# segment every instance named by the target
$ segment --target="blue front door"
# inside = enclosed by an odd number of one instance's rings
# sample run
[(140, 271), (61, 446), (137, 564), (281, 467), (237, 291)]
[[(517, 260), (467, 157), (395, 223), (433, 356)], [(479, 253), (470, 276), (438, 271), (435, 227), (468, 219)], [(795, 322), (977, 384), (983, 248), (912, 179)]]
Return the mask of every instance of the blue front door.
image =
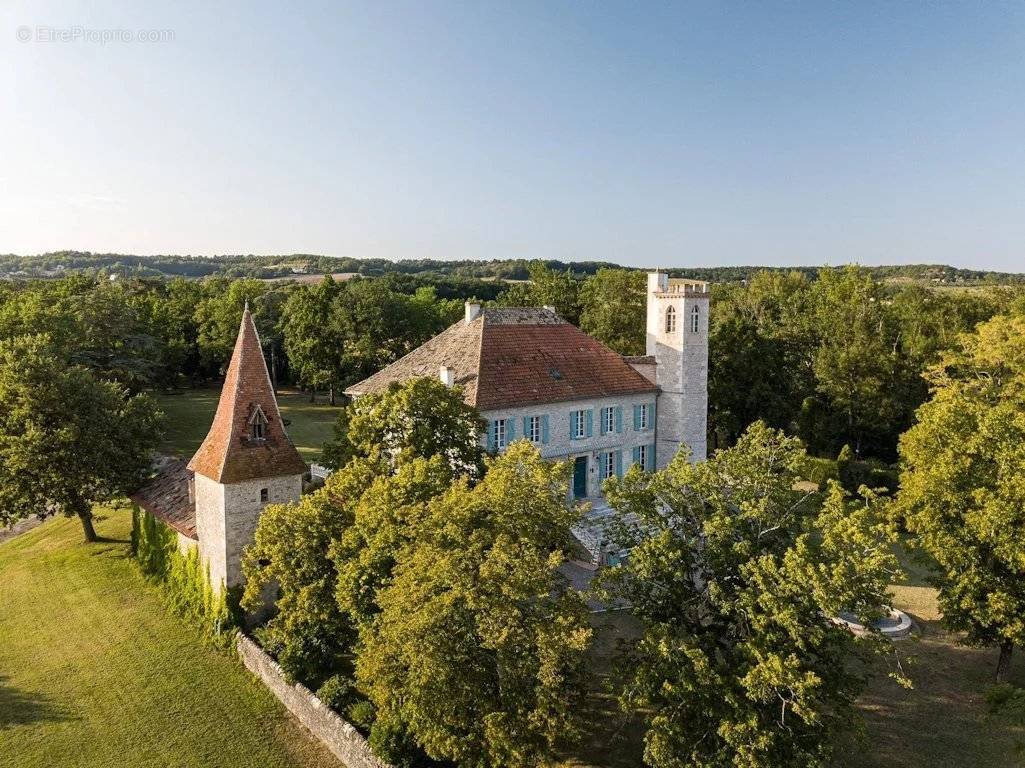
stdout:
[(587, 494), (587, 482), (588, 462), (586, 456), (580, 456), (575, 458), (574, 462), (573, 483), (573, 494), (575, 498), (584, 498)]

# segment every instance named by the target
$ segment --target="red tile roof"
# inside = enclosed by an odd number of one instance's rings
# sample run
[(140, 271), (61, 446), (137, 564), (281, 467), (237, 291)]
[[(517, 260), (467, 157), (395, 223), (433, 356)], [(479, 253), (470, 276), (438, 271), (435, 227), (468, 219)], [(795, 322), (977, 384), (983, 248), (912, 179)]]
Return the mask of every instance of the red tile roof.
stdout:
[(133, 501), (175, 530), (192, 539), (197, 539), (194, 501), (190, 492), (193, 473), (188, 469), (185, 460), (176, 460), (165, 465), (159, 470), (158, 474), (131, 497)]
[(550, 311), (543, 309), (487, 308), (470, 323), (460, 321), (413, 352), (369, 378), (349, 388), (346, 393), (355, 395), (384, 390), (393, 382), (401, 382), (417, 376), (437, 377), (443, 364), (454, 369), (456, 384), (463, 386), (465, 402), (483, 410), (656, 391), (656, 387), (615, 352)]
[[(188, 465), (188, 469), (221, 483), (235, 483), (257, 478), (301, 474), (306, 471), (306, 465), (285, 432), (253, 319), (247, 307), (243, 315), (239, 333), (225, 379), (216, 413), (208, 435)], [(252, 422), (258, 408), (267, 420), (264, 439), (255, 439)]]

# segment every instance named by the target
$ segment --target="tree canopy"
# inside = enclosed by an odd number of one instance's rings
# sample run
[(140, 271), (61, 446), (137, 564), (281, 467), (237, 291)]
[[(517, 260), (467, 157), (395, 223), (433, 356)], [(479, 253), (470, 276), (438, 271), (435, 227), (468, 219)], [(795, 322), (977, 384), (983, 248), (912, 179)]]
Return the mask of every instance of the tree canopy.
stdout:
[(160, 437), (162, 417), (151, 398), (143, 393), (131, 397), (121, 385), (97, 379), (88, 369), (55, 352), (47, 336), (32, 335), (0, 341), (0, 523), (35, 514), (56, 512), (80, 518), (87, 541), (97, 538), (92, 523), (92, 503), (109, 500), (133, 490), (149, 470), (153, 451)]
[(971, 644), (1000, 646), (997, 679), (1005, 678), (1014, 646), (1025, 642), (1025, 540), (1020, 533), (1025, 527), (1025, 313), (1020, 309), (981, 324), (975, 333), (963, 336), (957, 348), (945, 354), (941, 362), (930, 370), (931, 398), (917, 411), (917, 422), (899, 441), (902, 467), (898, 507), (917, 543), (931, 555), (940, 568), (936, 580), (944, 622), (953, 630), (963, 632)]
[(606, 595), (627, 599), (644, 626), (644, 634), (624, 666), (627, 672), (622, 695), (623, 706), (640, 711), (647, 722), (644, 760), (654, 768), (693, 766), (828, 766), (834, 735), (847, 725), (865, 678), (851, 662), (883, 647), (873, 637), (858, 638), (829, 619), (844, 609), (868, 620), (878, 617), (887, 601), (886, 586), (897, 567), (889, 546), (893, 534), (877, 513), (875, 500), (870, 494), (857, 504), (848, 504), (840, 487), (832, 485), (821, 508), (792, 488), (803, 453), (798, 441), (757, 422), (731, 447), (694, 466), (681, 452), (665, 470), (647, 475), (633, 468), (622, 480), (610, 479), (606, 496), (621, 515), (618, 543), (632, 548), (625, 566), (607, 572)]

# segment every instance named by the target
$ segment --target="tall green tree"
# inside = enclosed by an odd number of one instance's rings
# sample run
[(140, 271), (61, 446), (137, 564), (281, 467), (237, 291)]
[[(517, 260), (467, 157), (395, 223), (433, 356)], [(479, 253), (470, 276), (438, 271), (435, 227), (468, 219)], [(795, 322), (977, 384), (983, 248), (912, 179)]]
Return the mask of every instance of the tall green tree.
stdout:
[(244, 554), (242, 565), (246, 581), (242, 604), (248, 611), (262, 610), (269, 595), (274, 598), (276, 611), (264, 629), (264, 642), (275, 655), (287, 677), (315, 688), (335, 673), (351, 675), (355, 630), (351, 618), (339, 608), (335, 595), (337, 577), (334, 562), (328, 555), (331, 545), (341, 539), (354, 520), (356, 507), (365, 492), (372, 484), (379, 468), (370, 461), (354, 461), (329, 477), (324, 487), (292, 504), (268, 506), (261, 515), (253, 541)]
[(342, 289), (330, 276), (326, 276), (319, 284), (300, 286), (291, 293), (284, 305), (280, 321), (283, 330), (284, 346), (293, 376), (299, 383), (309, 388), (313, 399), (317, 390), (329, 390), (331, 405), (335, 404), (336, 390), (345, 377), (343, 363), (346, 340), (332, 316), (337, 298)]
[(645, 351), (646, 309), (646, 276), (645, 272), (621, 269), (603, 268), (584, 281), (580, 291), (580, 303), (582, 307), (580, 318), (581, 329), (598, 339), (614, 350), (624, 355), (643, 355)]
[(792, 488), (803, 454), (798, 441), (757, 422), (730, 448), (695, 466), (679, 453), (665, 470), (647, 475), (633, 468), (622, 480), (612, 479), (606, 489), (609, 501), (622, 516), (618, 543), (633, 548), (625, 566), (607, 572), (606, 596), (628, 599), (645, 630), (626, 664), (622, 703), (646, 719), (645, 762), (654, 768), (742, 766), (746, 768), (829, 765), (834, 736), (855, 715), (854, 703), (865, 682), (858, 663), (887, 644), (877, 637), (859, 638), (828, 619), (845, 609), (868, 621), (878, 616), (887, 600), (886, 587), (897, 566), (888, 548), (893, 536), (870, 495), (857, 505), (848, 505), (839, 486), (832, 485), (821, 508)]
[(325, 446), (323, 459), (328, 466), (341, 467), (354, 456), (385, 459), (395, 467), (418, 457), (444, 456), (456, 474), (467, 473), (476, 478), (482, 469), (483, 450), (479, 442), (484, 426), (476, 409), (463, 402), (461, 388), (448, 388), (439, 379), (419, 377), (400, 384), (393, 384), (386, 391), (362, 396), (349, 405), (340, 416), (335, 426), (335, 439)]
[(899, 441), (902, 466), (898, 507), (917, 543), (933, 557), (940, 568), (936, 580), (944, 623), (974, 645), (1000, 647), (996, 676), (999, 682), (1005, 680), (1014, 647), (1025, 642), (1025, 540), (1020, 532), (1025, 528), (1025, 312), (998, 316), (979, 326), (975, 333), (963, 336), (958, 348), (944, 355), (942, 362), (928, 372), (932, 398), (918, 410), (916, 423)]
[(581, 284), (573, 275), (569, 269), (562, 271), (554, 270), (541, 261), (531, 261), (528, 266), (529, 282), (515, 285), (499, 298), (499, 303), (505, 306), (552, 306), (562, 318), (573, 324), (579, 324), (581, 311), (579, 291)]
[(378, 728), (397, 727), (409, 733), (431, 757), (467, 767), (539, 766), (551, 763), (557, 747), (573, 736), (583, 688), (582, 671), (590, 630), (581, 596), (567, 589), (556, 571), (568, 552), (571, 525), (579, 514), (566, 506), (568, 466), (545, 463), (534, 448), (522, 440), (492, 462), (484, 480), (473, 488), (461, 481), (428, 505), (426, 517), (416, 525), (416, 534), (400, 552), (393, 580), (377, 595), (380, 613), (362, 634), (356, 676), (378, 709)]
[(98, 380), (86, 367), (73, 364), (50, 346), (48, 337), (36, 335), (0, 341), (0, 522), (8, 522), (28, 515), (55, 512), (80, 518), (87, 541), (97, 540), (92, 521), (92, 504), (111, 500), (132, 490), (144, 477), (151, 464), (152, 452), (159, 440), (162, 417), (149, 395), (130, 396), (119, 384)]

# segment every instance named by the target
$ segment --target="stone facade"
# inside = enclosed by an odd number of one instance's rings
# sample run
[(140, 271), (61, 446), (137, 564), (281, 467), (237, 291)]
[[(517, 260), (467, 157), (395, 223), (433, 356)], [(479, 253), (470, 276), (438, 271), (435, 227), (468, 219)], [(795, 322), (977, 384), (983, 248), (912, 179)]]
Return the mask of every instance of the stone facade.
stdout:
[[(683, 444), (690, 448), (692, 462), (706, 459), (708, 347), (708, 331), (710, 300), (707, 283), (669, 279), (667, 275), (657, 272), (648, 275), (646, 353), (656, 359), (656, 382), (659, 386), (657, 467), (662, 468), (667, 464)], [(673, 322), (668, 322), (669, 312), (674, 313)]]
[[(584, 400), (483, 412), (482, 416), (489, 424), (496, 419), (509, 419), (514, 426), (514, 440), (523, 438), (523, 418), (534, 416), (548, 416), (548, 442), (535, 444), (545, 459), (572, 460), (579, 456), (586, 456), (588, 460), (587, 489), (586, 498), (600, 497), (601, 485), (599, 460), (602, 453), (622, 451), (621, 465), (623, 473), (629, 468), (634, 446), (654, 446), (656, 438), (654, 416), (653, 412), (656, 408), (656, 392), (638, 395), (625, 395), (613, 398)], [(571, 414), (576, 411), (592, 411), (592, 436), (576, 439), (571, 436)], [(604, 434), (601, 428), (601, 412), (606, 407), (621, 408), (621, 431)], [(633, 405), (649, 405), (649, 427), (643, 430), (634, 430)], [(485, 434), (483, 444), (488, 442)]]
[(302, 490), (302, 475), (297, 475), (249, 480), (241, 483), (221, 484), (197, 473), (195, 479), (196, 523), (200, 552), (209, 569), (211, 583), (216, 591), (222, 584), (230, 587), (242, 584), (241, 559), (244, 548), (252, 542), (261, 513), (266, 505), (298, 501)]

